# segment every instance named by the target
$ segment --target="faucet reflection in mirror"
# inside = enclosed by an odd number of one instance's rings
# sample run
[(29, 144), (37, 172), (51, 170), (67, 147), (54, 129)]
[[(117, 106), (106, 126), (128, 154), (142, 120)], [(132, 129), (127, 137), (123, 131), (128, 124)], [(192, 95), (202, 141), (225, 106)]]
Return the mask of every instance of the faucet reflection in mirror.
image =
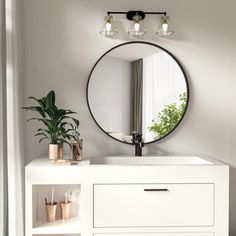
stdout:
[(126, 18), (132, 22), (130, 29), (128, 30), (128, 34), (134, 37), (138, 37), (146, 35), (146, 31), (143, 26), (142, 23), (143, 22), (146, 15), (162, 15), (161, 20), (161, 25), (158, 29), (156, 33), (156, 35), (165, 37), (174, 34), (174, 31), (170, 30), (169, 29), (169, 17), (168, 17), (166, 12), (165, 11), (161, 12), (145, 12), (136, 10), (136, 11), (121, 12), (119, 11), (111, 11), (113, 12), (108, 11), (107, 14), (104, 19), (104, 24), (100, 30), (100, 34), (104, 36), (109, 37), (115, 36), (118, 32), (117, 28), (114, 22), (112, 14), (113, 15), (126, 15)]

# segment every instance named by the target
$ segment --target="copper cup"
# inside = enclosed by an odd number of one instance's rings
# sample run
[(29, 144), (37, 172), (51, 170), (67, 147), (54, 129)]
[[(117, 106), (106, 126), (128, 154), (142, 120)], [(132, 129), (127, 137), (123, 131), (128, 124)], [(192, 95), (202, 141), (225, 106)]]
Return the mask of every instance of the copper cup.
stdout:
[(71, 203), (69, 200), (66, 204), (63, 200), (63, 202), (60, 202), (61, 216), (62, 220), (65, 220), (70, 218), (71, 204)]
[(57, 204), (55, 201), (52, 205), (52, 203), (47, 203), (46, 205), (47, 221), (50, 222), (54, 222), (56, 219), (56, 214)]

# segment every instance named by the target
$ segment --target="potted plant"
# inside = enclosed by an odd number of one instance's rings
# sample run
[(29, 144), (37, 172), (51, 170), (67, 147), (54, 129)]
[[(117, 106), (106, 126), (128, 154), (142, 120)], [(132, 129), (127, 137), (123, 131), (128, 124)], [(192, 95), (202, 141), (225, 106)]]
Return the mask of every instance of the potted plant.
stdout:
[(69, 115), (77, 113), (67, 109), (60, 109), (56, 106), (55, 101), (55, 93), (53, 90), (48, 93), (46, 97), (41, 98), (41, 99), (33, 97), (29, 97), (29, 99), (36, 101), (37, 105), (36, 106), (22, 107), (22, 109), (29, 110), (38, 113), (39, 117), (30, 118), (28, 121), (33, 120), (39, 121), (44, 126), (38, 129), (35, 135), (40, 137), (39, 143), (44, 140), (49, 139), (49, 159), (52, 160), (63, 159), (63, 143), (66, 143), (70, 145), (70, 140), (75, 138), (73, 134), (78, 129), (79, 125), (79, 121)]

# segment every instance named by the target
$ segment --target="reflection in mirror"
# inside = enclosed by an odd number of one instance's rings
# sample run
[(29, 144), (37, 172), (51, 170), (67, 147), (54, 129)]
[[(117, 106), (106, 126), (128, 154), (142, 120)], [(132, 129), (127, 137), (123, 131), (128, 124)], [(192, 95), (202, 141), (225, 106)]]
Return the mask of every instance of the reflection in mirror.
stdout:
[(188, 94), (188, 86), (187, 81), (182, 69), (175, 59), (171, 55), (161, 48), (147, 43), (126, 43), (111, 50), (100, 59), (91, 72), (87, 90), (87, 97), (90, 110), (96, 122), (100, 127), (104, 131), (115, 139), (128, 143), (132, 143), (132, 133), (137, 132), (142, 134), (145, 143), (156, 141), (167, 135), (174, 130), (181, 120), (186, 110)]

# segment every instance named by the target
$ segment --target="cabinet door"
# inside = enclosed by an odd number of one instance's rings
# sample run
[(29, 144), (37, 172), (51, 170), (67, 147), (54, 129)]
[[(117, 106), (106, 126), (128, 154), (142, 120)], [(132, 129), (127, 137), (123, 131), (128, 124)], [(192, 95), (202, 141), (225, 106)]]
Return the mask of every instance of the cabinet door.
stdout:
[(163, 226), (168, 227), (193, 226), (212, 226), (214, 223), (214, 184), (96, 184), (94, 187), (94, 227), (154, 227)]

